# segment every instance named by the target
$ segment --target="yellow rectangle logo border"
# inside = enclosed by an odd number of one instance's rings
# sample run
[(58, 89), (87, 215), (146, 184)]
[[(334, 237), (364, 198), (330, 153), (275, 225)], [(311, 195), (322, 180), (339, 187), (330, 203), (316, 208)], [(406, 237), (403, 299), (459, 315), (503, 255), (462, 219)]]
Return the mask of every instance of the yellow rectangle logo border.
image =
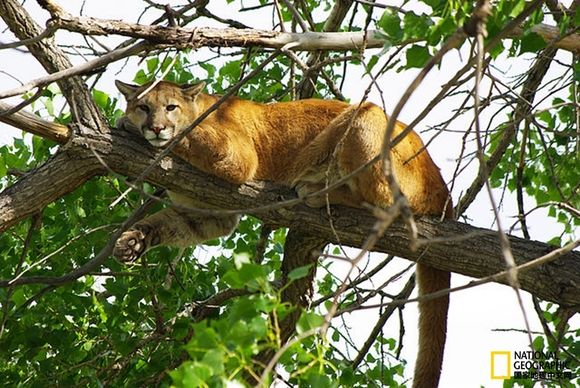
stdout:
[[(512, 378), (511, 373), (511, 352), (509, 351), (491, 351), (491, 379), (494, 380), (504, 380)], [(507, 375), (505, 375), (499, 376), (495, 375), (495, 357), (498, 356), (507, 356)]]

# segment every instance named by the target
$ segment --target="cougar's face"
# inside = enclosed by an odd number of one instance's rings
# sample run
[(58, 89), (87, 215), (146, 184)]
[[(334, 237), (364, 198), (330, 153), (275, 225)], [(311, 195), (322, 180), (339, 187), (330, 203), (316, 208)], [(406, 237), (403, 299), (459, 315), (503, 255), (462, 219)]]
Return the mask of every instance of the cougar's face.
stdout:
[(161, 82), (149, 91), (147, 85), (139, 87), (122, 83), (117, 80), (117, 86), (127, 99), (127, 108), (125, 116), (125, 124), (129, 124), (131, 128), (142, 135), (152, 145), (156, 147), (162, 147), (168, 144), (179, 132), (187, 127), (195, 118), (194, 105), (196, 97), (204, 85), (182, 86), (167, 82)]
[(132, 111), (127, 113), (127, 117), (139, 132), (155, 147), (161, 147), (167, 144), (181, 128), (181, 122), (180, 118), (183, 102), (173, 98), (167, 98), (156, 91), (151, 91), (150, 93), (132, 103)]

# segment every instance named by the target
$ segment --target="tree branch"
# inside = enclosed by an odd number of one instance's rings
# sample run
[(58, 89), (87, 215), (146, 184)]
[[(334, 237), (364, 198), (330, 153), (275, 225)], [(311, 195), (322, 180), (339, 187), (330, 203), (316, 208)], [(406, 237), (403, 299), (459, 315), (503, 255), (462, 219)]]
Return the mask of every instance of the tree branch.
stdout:
[(495, 169), (515, 137), (520, 124), (529, 116), (534, 107), (533, 103), (538, 89), (552, 62), (557, 50), (554, 48), (545, 48), (538, 56), (534, 64), (528, 73), (522, 88), (521, 95), (513, 114), (513, 118), (503, 130), (502, 136), (493, 152), (485, 162), (479, 166), (478, 173), (471, 185), (467, 190), (464, 196), (460, 198), (455, 210), (456, 215), (462, 215), (473, 201), (474, 201), (484, 184), (488, 173)]
[[(335, 2), (334, 6), (323, 27), (323, 32), (334, 32), (338, 30), (352, 5), (352, 0), (340, 0)], [(316, 81), (320, 71), (315, 70), (305, 74), (305, 78), (301, 83), (301, 87), (298, 92), (299, 98), (310, 98), (313, 96), (315, 89)], [(311, 68), (323, 60), (325, 55), (319, 52), (314, 52), (309, 55), (306, 64), (307, 68)]]
[(62, 82), (71, 77), (84, 74), (89, 73), (99, 68), (105, 68), (108, 64), (133, 55), (145, 50), (147, 46), (147, 42), (141, 42), (133, 45), (115, 50), (89, 61), (76, 66), (72, 66), (28, 82), (21, 86), (7, 91), (0, 92), (0, 99), (20, 95), (29, 91), (33, 88), (47, 85), (53, 82)]
[(69, 128), (63, 125), (44, 120), (33, 114), (23, 110), (7, 115), (2, 114), (2, 112), (6, 112), (12, 109), (12, 105), (0, 101), (0, 121), (19, 129), (43, 137), (64, 145), (70, 136), (70, 132)]
[[(386, 310), (382, 313), (370, 334), (362, 347), (358, 350), (358, 354), (354, 359), (351, 364), (353, 368), (357, 368), (366, 356), (371, 347), (376, 340), (387, 321), (396, 309), (399, 306), (392, 304), (387, 306)], [(410, 298), (409, 297), (415, 286), (415, 279), (414, 276), (409, 279), (404, 287), (394, 299), (397, 300)]]
[(16, 223), (39, 211), (47, 205), (75, 189), (90, 178), (103, 170), (94, 157), (86, 154), (81, 154), (70, 151), (59, 152), (43, 165), (29, 172), (17, 182), (3, 191), (0, 195), (0, 233)]
[[(0, 4), (0, 15), (12, 32), (21, 40), (28, 40), (27, 47), (32, 55), (38, 60), (48, 73), (53, 73), (71, 68), (72, 64), (52, 39), (43, 39), (35, 43), (34, 39), (43, 33), (41, 29), (19, 2), (15, 0), (2, 0)], [(74, 108), (74, 117), (81, 123), (98, 131), (102, 129), (108, 129), (99, 110), (92, 101), (91, 93), (80, 77), (73, 77), (69, 78), (62, 78), (55, 80), (70, 106)]]
[[(209, 28), (189, 28), (141, 25), (122, 21), (109, 20), (87, 17), (76, 17), (59, 8), (52, 9), (53, 23), (59, 28), (87, 35), (106, 35), (113, 34), (148, 40), (151, 43), (179, 49), (202, 46), (217, 47), (262, 47), (279, 49), (290, 43), (294, 43), (291, 49), (301, 51), (328, 50), (345, 51), (343, 50), (358, 50), (364, 48), (382, 48), (386, 41), (374, 30), (355, 32), (334, 32), (318, 33), (314, 32), (292, 33), (247, 29), (227, 28), (223, 29)], [(580, 34), (571, 34), (563, 39), (556, 41), (555, 46), (569, 51), (580, 52)], [(549, 42), (554, 41), (559, 35), (559, 28), (545, 25), (541, 25), (531, 29)], [(509, 38), (519, 38), (521, 29), (517, 33), (511, 32)]]
[[(58, 153), (47, 165), (40, 168), (0, 194), (0, 232), (23, 219), (70, 190), (92, 175), (103, 173), (101, 164), (90, 155), (90, 149), (98, 150), (102, 159), (117, 172), (129, 176), (138, 176), (154, 159), (153, 149), (146, 142), (123, 130), (111, 131), (111, 136), (73, 137), (67, 146), (77, 150), (85, 150), (87, 154)], [(496, 231), (487, 230), (448, 220), (440, 222), (432, 218), (423, 217), (416, 219), (420, 238), (426, 242), (416, 251), (410, 250), (411, 243), (407, 229), (402, 222), (395, 222), (376, 246), (375, 250), (418, 261), (442, 270), (455, 272), (477, 278), (493, 275), (505, 269)], [(241, 209), (276, 203), (283, 199), (292, 199), (297, 197), (292, 190), (268, 183), (254, 182), (237, 186), (200, 172), (176, 157), (168, 156), (148, 174), (147, 179), (152, 183), (189, 196), (213, 207), (224, 209)], [(268, 223), (299, 228), (303, 231), (336, 243), (337, 237), (342, 244), (355, 247), (360, 246), (374, 226), (376, 219), (369, 211), (335, 207), (334, 230), (330, 227), (326, 210), (309, 208), (301, 204), (289, 209), (284, 207), (252, 214)], [(521, 288), (543, 299), (566, 305), (576, 305), (580, 299), (580, 252), (568, 252), (556, 261), (520, 272)], [(552, 251), (553, 247), (543, 243), (509, 236), (516, 264), (525, 263)], [(61, 179), (60, 183), (53, 183), (55, 178)]]

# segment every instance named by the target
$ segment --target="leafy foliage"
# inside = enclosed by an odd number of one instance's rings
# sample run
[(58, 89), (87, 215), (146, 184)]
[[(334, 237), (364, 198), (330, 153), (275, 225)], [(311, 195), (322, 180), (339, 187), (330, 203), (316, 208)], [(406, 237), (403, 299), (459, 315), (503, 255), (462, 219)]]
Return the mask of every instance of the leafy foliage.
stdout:
[[(567, 321), (566, 316), (568, 312), (564, 309), (559, 309), (549, 302), (542, 311), (542, 316), (540, 317), (544, 323), (545, 336), (536, 336), (533, 341), (533, 350), (551, 356), (543, 360), (540, 357), (540, 361), (552, 362), (556, 361), (561, 363), (550, 368), (539, 370), (530, 370), (530, 372), (535, 372), (552, 373), (556, 377), (544, 382), (544, 386), (553, 388), (562, 387), (571, 388), (577, 386), (580, 369), (580, 363), (575, 355), (578, 354), (580, 343), (579, 339), (580, 331), (578, 328), (571, 328)], [(534, 387), (535, 381), (531, 379), (512, 378), (504, 381), (503, 388), (519, 387)]]
[[(110, 258), (101, 270), (59, 287), (36, 285), (0, 288), (0, 379), (6, 386), (89, 385), (224, 387), (262, 373), (255, 357), (261, 352), (281, 349), (279, 322), (295, 309), (281, 301), (280, 276), (286, 230), (277, 230), (268, 234), (262, 260), (256, 257), (263, 226), (256, 218), (245, 217), (234, 234), (184, 251), (158, 247), (133, 266), (124, 266)], [(71, 271), (98, 253), (113, 231), (144, 199), (133, 191), (119, 204), (110, 206), (128, 188), (123, 177), (108, 176), (94, 179), (44, 209), (42, 213), (0, 235), (0, 279), (37, 275), (60, 275)], [(577, 127), (577, 102), (580, 69), (577, 64), (563, 80), (569, 94), (553, 96), (550, 108), (537, 110), (520, 130), (498, 165), (491, 172), (492, 185), (512, 191), (523, 190), (564, 226), (564, 232), (550, 241), (558, 245), (572, 236), (580, 220), (561, 207), (550, 205), (557, 202), (580, 208)], [(327, 338), (307, 334), (281, 354), (278, 372), (289, 384), (304, 387), (370, 386), (406, 386), (403, 373), (406, 363), (398, 357), (399, 340), (379, 335), (359, 366), (352, 367), (353, 352), (358, 351), (346, 325), (334, 320), (329, 327)], [(351, 67), (363, 65), (366, 72), (378, 76), (388, 72), (423, 67), (443, 42), (469, 18), (474, 2), (425, 0), (415, 9), (388, 9), (371, 17), (386, 42), (382, 53), (345, 64), (331, 61), (322, 68), (330, 80), (339, 83)], [(196, 52), (163, 53), (146, 58), (133, 80), (141, 85), (164, 74), (165, 79), (180, 83), (207, 82), (209, 93), (224, 93), (270, 54), (252, 48), (243, 52), (223, 50), (218, 58), (196, 61)], [(258, 101), (288, 100), (294, 97), (294, 87), (306, 78), (287, 57), (281, 56), (240, 89), (239, 96)], [(58, 149), (54, 143), (27, 135), (0, 149), (0, 187), (4, 189), (16, 181), (18, 172), (27, 172), (45, 161)], [(529, 29), (545, 19), (541, 9), (526, 21), (524, 36), (507, 47), (500, 44), (492, 52), (492, 58), (515, 57), (539, 51), (546, 43)], [(527, 5), (523, 0), (503, 0), (496, 2), (489, 22), (490, 39)], [(43, 117), (67, 124), (71, 113), (54, 109), (61, 104), (58, 90), (51, 86), (32, 107)], [(302, 313), (297, 326), (298, 336), (320, 328), (331, 305), (328, 301)], [(564, 333), (557, 346), (578, 355), (578, 332), (570, 332), (548, 308), (545, 314), (554, 331)], [(299, 13), (314, 16), (313, 29), (320, 32), (333, 1), (303, 1)], [(95, 88), (93, 98), (113, 126), (122, 113), (117, 98)], [(325, 261), (319, 270), (316, 287), (317, 296), (333, 295), (341, 283)], [(506, 116), (488, 135), (486, 153), (493, 152), (510, 117)], [(346, 294), (338, 307), (356, 307), (360, 294), (375, 292), (362, 289)], [(335, 97), (325, 81), (316, 80), (316, 97)], [(212, 307), (202, 303), (233, 290), (239, 293)], [(556, 349), (556, 343), (540, 336), (535, 342), (539, 349)], [(309, 268), (296, 268), (289, 276), (292, 282), (304, 277)], [(287, 7), (280, 8), (283, 21), (290, 22), (295, 17)], [(351, 31), (363, 28), (356, 17), (352, 17)], [(524, 159), (522, 181), (514, 168)], [(260, 0), (258, 6), (271, 6), (266, 0)], [(357, 5), (357, 13), (371, 9)], [(143, 191), (152, 192), (153, 188), (145, 184)], [(566, 18), (563, 30), (572, 22)]]

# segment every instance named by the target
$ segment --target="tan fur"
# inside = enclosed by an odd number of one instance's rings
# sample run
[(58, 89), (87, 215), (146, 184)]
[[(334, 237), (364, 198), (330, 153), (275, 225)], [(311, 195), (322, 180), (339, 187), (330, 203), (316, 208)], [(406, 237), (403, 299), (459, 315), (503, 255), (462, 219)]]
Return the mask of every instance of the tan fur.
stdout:
[[(368, 102), (352, 105), (340, 101), (311, 99), (292, 102), (262, 104), (231, 97), (191, 132), (173, 149), (174, 153), (201, 170), (235, 183), (241, 183), (253, 180), (269, 180), (295, 188), (300, 196), (319, 190), (359, 168), (380, 153), (388, 117), (378, 106)], [(217, 97), (200, 93), (204, 85), (180, 86), (162, 81), (140, 99), (136, 97), (147, 88), (133, 86), (117, 81), (118, 88), (126, 97), (128, 104), (126, 112), (120, 123), (128, 129), (138, 132), (156, 146), (163, 146), (217, 101)], [(117, 243), (115, 254), (120, 260), (134, 260), (151, 247), (158, 244), (186, 246), (230, 233), (237, 224), (237, 217), (192, 217), (171, 209), (165, 209), (145, 219), (123, 234)], [(447, 188), (438, 170), (415, 132), (410, 132), (392, 151), (391, 157), (395, 176), (414, 213), (418, 214), (450, 216)], [(420, 303), (420, 332), (419, 351), (414, 380), (414, 387), (437, 387), (445, 341), (448, 297)], [(378, 162), (364, 170), (328, 196), (330, 203), (359, 207), (365, 202), (386, 208), (392, 204), (392, 195)], [(436, 270), (418, 263), (417, 270), (420, 295), (449, 287), (449, 273)], [(200, 206), (188, 198), (171, 193), (172, 200), (179, 204)], [(326, 197), (308, 199), (307, 204), (317, 208), (326, 204)], [(402, 132), (406, 125), (396, 122), (394, 137)]]

